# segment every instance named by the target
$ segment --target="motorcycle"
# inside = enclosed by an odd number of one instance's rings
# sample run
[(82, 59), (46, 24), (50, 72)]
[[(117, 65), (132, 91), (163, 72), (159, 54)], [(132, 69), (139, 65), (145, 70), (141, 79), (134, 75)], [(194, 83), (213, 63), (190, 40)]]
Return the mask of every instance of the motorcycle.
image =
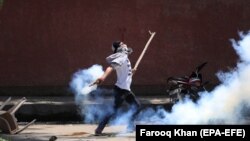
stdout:
[(207, 80), (204, 84), (203, 81), (202, 75), (200, 72), (203, 67), (208, 63), (206, 62), (205, 62), (200, 65), (196, 67), (195, 71), (192, 72), (190, 76), (174, 77), (169, 77), (167, 80), (167, 93), (170, 98), (171, 103), (175, 103), (179, 101), (183, 101), (184, 98), (187, 97), (191, 99), (192, 101), (196, 102), (199, 98), (200, 97), (199, 92), (204, 91), (206, 91), (205, 86), (206, 84), (207, 86), (208, 82)]

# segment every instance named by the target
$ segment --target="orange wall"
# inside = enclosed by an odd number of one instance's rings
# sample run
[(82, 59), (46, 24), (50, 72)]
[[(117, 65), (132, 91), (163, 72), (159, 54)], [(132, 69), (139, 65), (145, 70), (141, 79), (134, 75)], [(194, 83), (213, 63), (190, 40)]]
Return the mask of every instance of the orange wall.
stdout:
[[(238, 31), (248, 31), (250, 27), (250, 5), (249, 0), (194, 0), (190, 1), (184, 0), (38, 0), (5, 0), (0, 10), (0, 86), (51, 86), (68, 85), (73, 73), (80, 69), (87, 68), (94, 64), (100, 64), (106, 67), (105, 57), (111, 53), (111, 43), (118, 39), (122, 40), (135, 50), (131, 57), (131, 61), (134, 65), (149, 37), (148, 30), (155, 31), (156, 35), (152, 41), (142, 61), (134, 78), (134, 85), (164, 85), (167, 77), (171, 76), (188, 75), (196, 65), (204, 61), (208, 61), (208, 65), (203, 69), (204, 77), (214, 83), (218, 83), (215, 74), (220, 70), (227, 70), (231, 67), (234, 67), (237, 61), (237, 56), (231, 46), (229, 39), (234, 38), (238, 38)], [(115, 78), (114, 74), (105, 84), (111, 84)]]

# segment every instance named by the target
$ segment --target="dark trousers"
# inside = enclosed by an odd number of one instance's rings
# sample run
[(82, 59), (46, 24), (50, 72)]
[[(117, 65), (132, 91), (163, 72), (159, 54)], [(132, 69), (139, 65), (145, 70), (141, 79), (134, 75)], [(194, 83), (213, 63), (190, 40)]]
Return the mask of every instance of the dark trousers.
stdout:
[(134, 128), (134, 121), (136, 117), (136, 116), (139, 112), (140, 104), (133, 93), (132, 92), (127, 90), (121, 89), (119, 87), (115, 86), (114, 89), (114, 101), (113, 112), (106, 115), (99, 124), (96, 130), (96, 132), (102, 132), (106, 125), (113, 116), (115, 116), (119, 108), (121, 108), (122, 105), (125, 100), (129, 105), (132, 108), (136, 108), (133, 111), (133, 113), (128, 126), (127, 128)]

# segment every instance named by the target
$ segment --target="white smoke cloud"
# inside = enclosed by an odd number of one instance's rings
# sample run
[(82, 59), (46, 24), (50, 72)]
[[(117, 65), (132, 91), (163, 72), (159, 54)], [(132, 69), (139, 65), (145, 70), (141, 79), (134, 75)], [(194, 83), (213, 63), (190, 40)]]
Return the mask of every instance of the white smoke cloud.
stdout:
[[(110, 98), (105, 97), (105, 94), (112, 94), (112, 91), (102, 88), (98, 88), (97, 85), (90, 86), (90, 83), (91, 84), (104, 73), (103, 68), (102, 66), (98, 65), (94, 65), (89, 68), (80, 70), (73, 74), (73, 75), (72, 79), (70, 83), (70, 87), (75, 95), (75, 103), (79, 106), (81, 114), (84, 119), (85, 124), (86, 123), (93, 123), (100, 122), (100, 120), (104, 118), (104, 116), (113, 112), (113, 108), (114, 100), (112, 97)], [(125, 124), (129, 122), (129, 120), (128, 119), (132, 116), (131, 111), (124, 113), (121, 108), (116, 115), (112, 119), (109, 124), (116, 125)]]
[(107, 112), (110, 112), (111, 106), (107, 105), (104, 104), (104, 100), (101, 95), (102, 89), (98, 89), (96, 85), (90, 86), (90, 84), (91, 84), (104, 73), (103, 68), (101, 65), (94, 65), (89, 68), (80, 70), (73, 74), (73, 75), (72, 79), (70, 83), (70, 87), (73, 92), (75, 95), (75, 101), (78, 106), (79, 106), (81, 114), (84, 119), (85, 123), (92, 123), (96, 121), (96, 120), (100, 120)]
[[(134, 107), (130, 107), (130, 109), (122, 108), (118, 110), (115, 116), (110, 122), (111, 125), (128, 125), (132, 116), (133, 113), (137, 111), (136, 110)], [(126, 109), (126, 111), (122, 111), (125, 109)]]
[(86, 95), (90, 93), (91, 91), (96, 90), (97, 86), (96, 85), (90, 86), (91, 82), (92, 83), (103, 74), (103, 71), (102, 66), (98, 65), (93, 65), (93, 66), (87, 69), (77, 71), (77, 72), (73, 74), (73, 77), (71, 83), (70, 81), (70, 86), (72, 90), (73, 90), (75, 95)]
[(203, 96), (199, 99), (197, 103), (193, 103), (192, 101), (187, 99), (183, 102), (180, 102), (174, 105), (171, 112), (167, 112), (162, 108), (155, 110), (149, 109), (148, 111), (146, 110), (141, 113), (139, 117), (139, 121), (151, 121), (152, 123), (171, 124), (242, 124), (246, 123), (245, 111), (250, 108), (250, 45), (250, 32), (244, 36), (241, 32), (241, 40), (239, 41), (231, 40), (234, 48), (239, 56), (240, 60), (237, 64), (237, 67), (229, 72), (220, 72), (216, 74), (221, 82), (213, 91), (209, 92), (205, 92), (200, 95)]

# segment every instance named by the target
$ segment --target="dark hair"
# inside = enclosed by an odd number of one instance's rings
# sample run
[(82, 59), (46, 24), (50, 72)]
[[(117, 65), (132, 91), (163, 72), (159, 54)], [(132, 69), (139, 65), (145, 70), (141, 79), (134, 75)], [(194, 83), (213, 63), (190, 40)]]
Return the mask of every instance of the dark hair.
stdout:
[(117, 48), (121, 46), (120, 45), (121, 41), (114, 41), (112, 45), (112, 46), (114, 49), (114, 53), (118, 52), (117, 51)]

